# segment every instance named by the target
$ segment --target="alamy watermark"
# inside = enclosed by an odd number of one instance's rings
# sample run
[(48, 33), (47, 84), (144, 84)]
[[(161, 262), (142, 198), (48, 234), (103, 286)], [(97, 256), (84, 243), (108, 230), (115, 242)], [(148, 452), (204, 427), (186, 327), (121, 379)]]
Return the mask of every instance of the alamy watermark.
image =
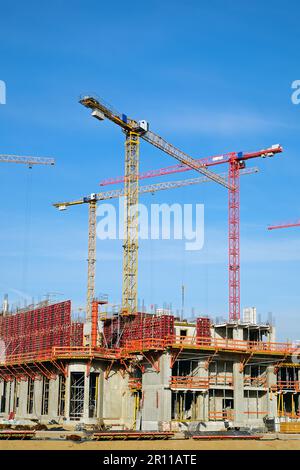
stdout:
[(168, 240), (172, 239), (177, 240), (185, 240), (185, 250), (190, 251), (198, 251), (202, 249), (204, 244), (204, 204), (181, 204), (177, 203), (169, 204), (151, 204), (149, 207), (143, 204), (139, 204), (130, 208), (128, 212), (128, 226), (125, 228), (124, 219), (124, 198), (120, 198), (117, 209), (113, 204), (108, 203), (99, 205), (97, 209), (97, 216), (99, 219), (97, 225), (97, 238), (103, 240), (107, 239), (114, 240), (119, 239), (124, 240), (126, 231), (128, 237), (132, 240), (138, 239), (147, 240)]
[(0, 106), (2, 103), (2, 105), (6, 104), (6, 83), (2, 80), (0, 80)]
[(292, 92), (291, 99), (292, 103), (296, 105), (300, 104), (300, 80), (294, 80), (291, 85), (291, 87), (294, 91)]

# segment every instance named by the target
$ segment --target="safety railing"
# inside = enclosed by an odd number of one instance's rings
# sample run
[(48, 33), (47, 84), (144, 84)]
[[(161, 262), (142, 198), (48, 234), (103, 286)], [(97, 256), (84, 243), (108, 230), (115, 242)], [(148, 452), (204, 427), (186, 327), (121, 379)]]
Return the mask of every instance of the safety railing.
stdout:
[(95, 357), (111, 359), (119, 359), (121, 355), (120, 349), (95, 348), (80, 346), (74, 346), (68, 347), (58, 346), (50, 349), (31, 352), (6, 355), (5, 359), (0, 362), (0, 366), (6, 366), (25, 363), (45, 361), (51, 361), (58, 358), (65, 359), (87, 357)]
[(218, 338), (201, 337), (185, 337), (172, 335), (164, 339), (156, 338), (148, 338), (136, 340), (127, 340), (122, 348), (111, 348), (99, 347), (95, 348), (80, 346), (59, 346), (48, 349), (25, 353), (16, 353), (7, 355), (4, 361), (0, 362), (0, 366), (28, 362), (52, 360), (56, 358), (94, 357), (112, 359), (119, 359), (141, 352), (149, 350), (156, 351), (161, 351), (167, 348), (191, 348), (217, 350), (223, 350), (235, 352), (258, 353), (275, 353), (281, 355), (292, 354), (298, 348), (291, 343), (283, 343), (261, 342), (248, 341)]
[(280, 343), (270, 342), (250, 341), (218, 338), (186, 336), (187, 337), (172, 335), (164, 339), (152, 338), (147, 338), (135, 340), (127, 340), (123, 349), (128, 353), (138, 351), (154, 349), (158, 350), (170, 347), (193, 348), (219, 350), (228, 350), (237, 352), (258, 353), (266, 353), (287, 354), (295, 352), (298, 349), (291, 343)]
[(163, 350), (167, 347), (168, 343), (168, 341), (164, 339), (154, 338), (143, 338), (145, 339), (131, 340), (127, 340), (125, 343), (124, 347), (122, 349), (122, 353), (124, 354), (133, 352), (137, 352), (145, 350)]
[(233, 378), (232, 374), (228, 374), (230, 373), (226, 374), (210, 374), (209, 377), (209, 385), (214, 386), (233, 386)]
[(214, 421), (233, 420), (234, 418), (234, 410), (224, 410), (222, 411), (209, 411), (208, 413), (208, 417), (209, 421)]
[(300, 381), (283, 381), (279, 380), (276, 384), (271, 387), (273, 391), (274, 390), (285, 390), (300, 391)]
[(267, 385), (266, 376), (260, 376), (254, 377), (247, 375), (245, 375), (244, 378), (244, 386), (253, 387), (261, 387), (266, 388)]
[(0, 368), (2, 366), (1, 365), (6, 366), (6, 365), (19, 364), (25, 362), (33, 362), (41, 360), (45, 360), (52, 357), (52, 349), (46, 349), (48, 350), (37, 351), (25, 353), (18, 353), (6, 355), (6, 356), (3, 361), (0, 362)]
[(209, 380), (205, 378), (202, 378), (194, 376), (172, 376), (170, 382), (170, 388), (175, 389), (208, 389), (209, 385)]
[(253, 416), (259, 418), (259, 417), (268, 415), (268, 411), (261, 411), (255, 410), (257, 411), (253, 410), (255, 411), (244, 411), (243, 414), (245, 414), (249, 417)]
[(294, 412), (278, 411), (278, 417), (281, 418), (292, 419), (299, 420), (300, 418), (300, 411), (296, 412), (296, 411)]

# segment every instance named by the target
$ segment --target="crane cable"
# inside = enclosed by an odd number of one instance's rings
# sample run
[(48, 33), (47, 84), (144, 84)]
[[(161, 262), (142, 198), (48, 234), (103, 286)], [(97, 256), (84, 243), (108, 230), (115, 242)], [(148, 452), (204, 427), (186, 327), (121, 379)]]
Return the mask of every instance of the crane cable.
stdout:
[(29, 167), (29, 172), (26, 179), (25, 192), (25, 196), (24, 201), (25, 201), (24, 224), (23, 252), (22, 261), (22, 289), (26, 296), (30, 297), (27, 294), (28, 285), (29, 263), (29, 257), (31, 237), (32, 205), (32, 169), (33, 168)]
[[(153, 302), (153, 250), (152, 231), (152, 226), (151, 228), (152, 221), (150, 217), (150, 223), (148, 228), (149, 240), (150, 244), (149, 248), (150, 254), (150, 260), (149, 264), (150, 270), (150, 292), (149, 301), (150, 299), (151, 313), (153, 309), (152, 306), (154, 305)], [(155, 194), (153, 193), (151, 195), (153, 199), (155, 196)]]

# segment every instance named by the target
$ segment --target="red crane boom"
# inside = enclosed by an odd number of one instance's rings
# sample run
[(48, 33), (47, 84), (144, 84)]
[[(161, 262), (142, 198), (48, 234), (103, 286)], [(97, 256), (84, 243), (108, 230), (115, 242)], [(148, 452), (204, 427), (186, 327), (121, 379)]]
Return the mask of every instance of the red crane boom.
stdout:
[[(243, 161), (248, 160), (253, 158), (269, 156), (271, 152), (273, 154), (282, 152), (282, 146), (273, 146), (271, 147), (254, 152), (230, 152), (225, 154), (206, 157), (207, 158), (196, 159), (197, 162), (206, 166), (213, 166), (226, 163), (229, 163), (232, 158)], [(185, 172), (193, 169), (186, 165), (178, 164), (158, 169), (150, 170), (139, 174), (139, 180), (155, 177), (167, 175), (176, 173)], [(123, 183), (125, 180), (125, 176), (117, 176), (119, 177), (105, 179), (100, 182), (100, 186), (107, 186), (107, 185)]]
[[(236, 321), (240, 319), (240, 186), (239, 181), (240, 173), (240, 169), (244, 168), (247, 160), (259, 157), (271, 157), (283, 151), (281, 145), (273, 145), (270, 147), (254, 152), (232, 152), (221, 155), (212, 156), (195, 160), (199, 163), (207, 167), (227, 163), (229, 164), (228, 182), (230, 187), (228, 191), (228, 258), (229, 262), (228, 266), (229, 286), (229, 321)], [(193, 169), (189, 166), (181, 164), (171, 166), (146, 172), (139, 174), (139, 179), (144, 179), (176, 173), (188, 171)], [(103, 180), (100, 184), (102, 186), (125, 182), (125, 176), (118, 176), (120, 177)]]
[(271, 230), (285, 228), (296, 227), (300, 226), (300, 220), (299, 220), (295, 222), (285, 223), (283, 223), (278, 225), (274, 225), (268, 226), (268, 230)]

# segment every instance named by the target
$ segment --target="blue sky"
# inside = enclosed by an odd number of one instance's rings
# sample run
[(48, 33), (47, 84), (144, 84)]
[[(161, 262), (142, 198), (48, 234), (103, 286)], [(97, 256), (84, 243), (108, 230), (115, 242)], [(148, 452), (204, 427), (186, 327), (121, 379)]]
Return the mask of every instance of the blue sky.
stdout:
[[(299, 77), (299, 3), (274, 1), (172, 1), (130, 2), (130, 9), (125, 2), (68, 1), (32, 2), (1, 2), (0, 35), (0, 77), (7, 85), (7, 105), (0, 105), (1, 153), (29, 154), (56, 157), (56, 168), (36, 167), (32, 171), (21, 165), (1, 164), (1, 248), (0, 293), (8, 293), (12, 302), (23, 302), (22, 295), (38, 300), (51, 291), (72, 299), (75, 307), (85, 304), (87, 239), (87, 207), (80, 206), (60, 214), (51, 206), (52, 202), (73, 199), (98, 190), (99, 180), (123, 173), (124, 135), (110, 122), (101, 123), (89, 117), (89, 112), (78, 104), (79, 95), (86, 93), (97, 94), (123, 112), (137, 119), (147, 119), (152, 129), (193, 156), (198, 157), (235, 150), (257, 150), (276, 143), (283, 144), (284, 153), (273, 159), (257, 160), (250, 164), (260, 167), (260, 173), (241, 178), (241, 255), (242, 306), (256, 306), (263, 319), (271, 312), (275, 315), (280, 339), (300, 338), (299, 310), (300, 228), (270, 232), (266, 231), (267, 224), (299, 218), (299, 155), (300, 107), (291, 103), (291, 83)], [(139, 296), (148, 304), (172, 303), (174, 309), (180, 308), (182, 281), (186, 287), (186, 311), (227, 317), (227, 194), (225, 189), (213, 183), (143, 197), (142, 202), (201, 203), (205, 205), (205, 248), (197, 253), (184, 251), (182, 241), (140, 241)], [(121, 242), (100, 241), (97, 253), (97, 292), (106, 292), (112, 302), (119, 302), (121, 287)], [(171, 165), (175, 161), (143, 142), (141, 148), (141, 171)], [(192, 177), (197, 175), (190, 172), (179, 176)]]

